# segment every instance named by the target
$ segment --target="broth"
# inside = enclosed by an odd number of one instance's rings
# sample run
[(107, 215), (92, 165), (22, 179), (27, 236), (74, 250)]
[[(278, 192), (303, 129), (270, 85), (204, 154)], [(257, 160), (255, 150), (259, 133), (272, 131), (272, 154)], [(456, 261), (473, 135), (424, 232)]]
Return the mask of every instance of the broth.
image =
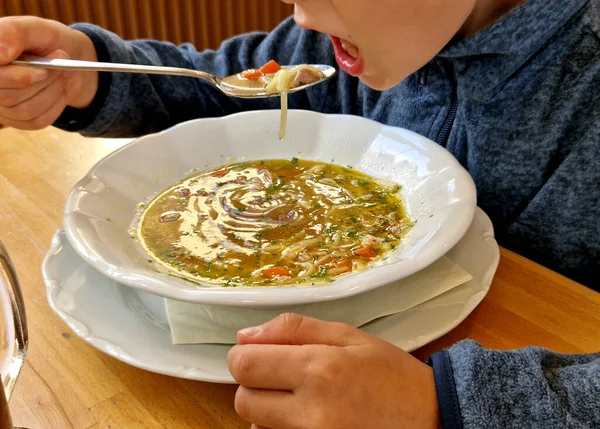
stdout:
[(137, 228), (138, 235), (143, 245), (156, 262), (184, 277), (231, 287), (238, 286), (300, 285), (325, 283), (340, 275), (365, 269), (370, 262), (379, 260), (396, 247), (412, 225), (398, 197), (400, 186), (390, 183), (384, 183), (354, 169), (325, 163), (294, 159), (290, 160), (270, 160), (239, 163), (195, 175), (177, 183), (153, 199), (143, 213)]

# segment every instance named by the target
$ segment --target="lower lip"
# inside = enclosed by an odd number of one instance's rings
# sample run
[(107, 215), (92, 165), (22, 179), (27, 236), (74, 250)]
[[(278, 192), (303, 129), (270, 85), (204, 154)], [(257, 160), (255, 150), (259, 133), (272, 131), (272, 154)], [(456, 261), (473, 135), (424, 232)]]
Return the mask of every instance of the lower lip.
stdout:
[(342, 47), (341, 41), (338, 37), (330, 36), (334, 48), (336, 61), (342, 70), (349, 74), (353, 76), (358, 76), (362, 73), (363, 69), (363, 61), (361, 57), (355, 58), (348, 54)]

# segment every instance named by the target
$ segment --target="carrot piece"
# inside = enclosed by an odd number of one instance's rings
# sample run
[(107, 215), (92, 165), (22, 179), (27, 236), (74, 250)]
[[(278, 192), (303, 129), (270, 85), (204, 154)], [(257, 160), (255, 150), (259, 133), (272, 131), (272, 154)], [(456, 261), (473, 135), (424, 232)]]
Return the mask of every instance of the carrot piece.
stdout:
[(271, 267), (262, 271), (262, 275), (264, 278), (271, 279), (275, 277), (291, 277), (291, 276), (288, 270), (284, 267)]
[(281, 66), (276, 62), (274, 60), (270, 60), (269, 62), (264, 65), (260, 68), (260, 71), (265, 74), (272, 74), (277, 72), (281, 70)]
[(249, 69), (240, 73), (240, 76), (245, 79), (254, 80), (258, 79), (263, 76), (263, 74), (260, 70), (256, 69)]
[(334, 265), (335, 268), (349, 268), (349, 270), (352, 266), (350, 262), (350, 261), (343, 259), (344, 260), (337, 261)]
[(230, 170), (228, 169), (224, 169), (216, 171), (211, 175), (214, 177), (222, 177), (228, 174)]
[(376, 256), (377, 255), (373, 247), (369, 246), (364, 246), (359, 248), (353, 249), (354, 256), (355, 255), (366, 258), (372, 258)]

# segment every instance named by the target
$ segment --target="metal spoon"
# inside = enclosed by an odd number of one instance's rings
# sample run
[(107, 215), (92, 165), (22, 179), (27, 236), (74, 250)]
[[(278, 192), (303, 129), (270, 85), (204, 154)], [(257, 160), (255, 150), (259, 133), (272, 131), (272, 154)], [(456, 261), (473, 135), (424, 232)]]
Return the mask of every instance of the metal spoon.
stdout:
[[(184, 76), (198, 78), (211, 84), (229, 96), (243, 98), (264, 98), (278, 96), (280, 94), (266, 94), (264, 81), (259, 80), (249, 80), (241, 78), (238, 74), (220, 78), (205, 72), (189, 69), (172, 67), (95, 62), (60, 59), (53, 59), (28, 55), (23, 55), (11, 64), (23, 66), (47, 69), (116, 72), (151, 74)], [(324, 77), (317, 81), (289, 89), (288, 94), (296, 92), (325, 81), (334, 75), (336, 71), (333, 67), (325, 65), (311, 65), (322, 70)], [(288, 68), (293, 66), (282, 66)]]

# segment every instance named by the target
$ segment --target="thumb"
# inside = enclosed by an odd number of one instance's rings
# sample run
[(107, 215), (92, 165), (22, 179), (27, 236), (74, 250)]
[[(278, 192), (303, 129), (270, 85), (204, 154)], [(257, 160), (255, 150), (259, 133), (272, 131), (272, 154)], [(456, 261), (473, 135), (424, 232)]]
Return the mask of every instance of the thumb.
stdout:
[(321, 344), (341, 347), (361, 344), (366, 334), (361, 331), (343, 323), (327, 322), (291, 313), (284, 313), (274, 319), (259, 326), (244, 329), (238, 332), (238, 344), (271, 344), (294, 345)]
[(61, 24), (35, 17), (7, 17), (5, 18), (0, 18), (0, 66), (8, 64), (25, 52), (44, 55), (58, 48), (58, 44), (61, 42), (60, 31), (59, 29)]
[(0, 23), (0, 66), (8, 64), (22, 54), (22, 44), (19, 40), (18, 32), (16, 28), (10, 20), (2, 20)]
[[(58, 50), (51, 52), (45, 56), (48, 58), (53, 59), (71, 59), (70, 55), (66, 52), (64, 50), (58, 49)], [(62, 71), (62, 75), (66, 78), (68, 79), (72, 77), (73, 76), (75, 72), (74, 71), (64, 70), (66, 71)]]

